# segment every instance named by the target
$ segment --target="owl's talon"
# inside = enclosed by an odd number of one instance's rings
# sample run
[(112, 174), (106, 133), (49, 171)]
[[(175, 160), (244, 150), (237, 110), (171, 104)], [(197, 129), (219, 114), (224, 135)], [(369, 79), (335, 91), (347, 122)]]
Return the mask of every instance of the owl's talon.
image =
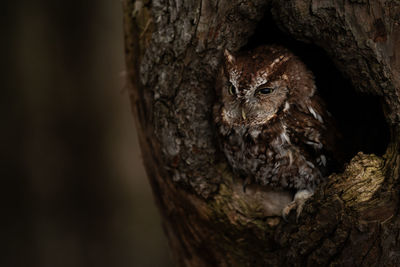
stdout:
[(296, 222), (297, 222), (307, 200), (313, 195), (313, 190), (304, 189), (296, 192), (295, 197), (294, 195), (294, 200), (287, 205), (282, 211), (282, 217), (285, 221), (289, 221), (287, 219), (290, 213), (293, 209), (296, 209)]
[(295, 206), (297, 205), (295, 201), (293, 201), (289, 203), (282, 211), (282, 217), (287, 223), (288, 221), (288, 217), (291, 211), (292, 210), (297, 207)]

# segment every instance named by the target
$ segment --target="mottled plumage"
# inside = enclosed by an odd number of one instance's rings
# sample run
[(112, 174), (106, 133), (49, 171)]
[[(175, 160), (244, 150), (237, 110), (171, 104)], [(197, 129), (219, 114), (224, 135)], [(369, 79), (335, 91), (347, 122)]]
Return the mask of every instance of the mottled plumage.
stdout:
[(214, 117), (220, 139), (221, 147), (234, 171), (239, 172), (248, 182), (291, 190), (296, 193), (294, 200), (283, 212), (286, 216), (291, 209), (297, 207), (298, 215), (305, 200), (311, 196), (316, 185), (320, 183), (323, 179), (334, 143), (335, 135), (331, 117), (326, 110), (323, 102), (317, 94), (313, 75), (299, 59), (285, 48), (278, 46), (263, 46), (254, 50), (241, 53), (235, 56), (226, 50), (224, 63), (217, 78), (216, 88), (218, 100), (214, 107)]

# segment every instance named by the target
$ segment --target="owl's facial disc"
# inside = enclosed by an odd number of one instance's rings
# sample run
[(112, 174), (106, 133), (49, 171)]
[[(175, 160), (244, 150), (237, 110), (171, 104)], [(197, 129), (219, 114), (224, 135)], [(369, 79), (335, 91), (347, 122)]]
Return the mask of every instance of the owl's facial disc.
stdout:
[(223, 95), (226, 111), (225, 116), (232, 123), (243, 124), (241, 123), (261, 124), (271, 119), (278, 111), (281, 106), (284, 105), (288, 91), (287, 86), (287, 80), (282, 77), (283, 74), (279, 71), (281, 64), (287, 60), (281, 57), (257, 66), (251, 65), (250, 70), (248, 62), (241, 57), (235, 57), (228, 51), (224, 51), (225, 60), (224, 71), (226, 80)]
[(254, 124), (260, 124), (264, 123), (274, 117), (278, 111), (280, 107), (284, 105), (287, 97), (288, 90), (286, 82), (280, 79), (275, 81), (268, 81), (268, 82), (258, 86), (250, 86), (250, 88), (247, 88), (240, 92), (241, 100), (240, 98), (241, 108), (241, 112), (243, 120), (245, 120), (249, 123)]

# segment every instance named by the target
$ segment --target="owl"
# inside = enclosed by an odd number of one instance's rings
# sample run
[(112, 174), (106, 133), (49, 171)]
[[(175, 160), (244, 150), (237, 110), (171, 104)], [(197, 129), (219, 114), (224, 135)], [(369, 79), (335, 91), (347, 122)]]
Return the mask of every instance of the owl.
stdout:
[(217, 76), (216, 87), (217, 100), (214, 106), (214, 118), (221, 148), (233, 170), (244, 179), (244, 189), (247, 184), (256, 184), (292, 192), (294, 201), (286, 203), (280, 214), (285, 218), (294, 208), (299, 216), (306, 200), (313, 195), (316, 186), (323, 181), (329, 166), (334, 148), (336, 132), (332, 117), (326, 109), (323, 101), (318, 95), (313, 75), (301, 61), (287, 49), (280, 46), (271, 45), (259, 47), (253, 50), (239, 53), (234, 55), (225, 49), (223, 63)]

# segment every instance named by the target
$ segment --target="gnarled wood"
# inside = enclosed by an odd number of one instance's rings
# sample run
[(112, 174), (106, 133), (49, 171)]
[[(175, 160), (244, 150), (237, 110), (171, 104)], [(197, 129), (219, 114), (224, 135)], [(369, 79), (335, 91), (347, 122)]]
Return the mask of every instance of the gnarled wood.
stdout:
[[(144, 161), (176, 262), (181, 266), (303, 266), (307, 265), (356, 266), (364, 265), (395, 266), (400, 264), (400, 218), (398, 214), (400, 123), (400, 4), (395, 1), (274, 1), (253, 0), (249, 1), (201, 0), (181, 1), (167, 0), (141, 1), (124, 0), (124, 17), (128, 82), (130, 87), (132, 107), (137, 123)], [(391, 141), (384, 157), (359, 153), (351, 160), (343, 173), (331, 175), (327, 184), (323, 185), (307, 205), (299, 221), (284, 222), (279, 218), (267, 218), (263, 212), (263, 190), (242, 193), (241, 180), (233, 175), (217, 146), (211, 114), (214, 97), (214, 80), (223, 49), (237, 50), (244, 45), (267, 10), (271, 10), (277, 24), (285, 31), (298, 39), (317, 44), (326, 50), (343, 74), (349, 77), (357, 90), (383, 96), (385, 101), (385, 115), (392, 132)]]

